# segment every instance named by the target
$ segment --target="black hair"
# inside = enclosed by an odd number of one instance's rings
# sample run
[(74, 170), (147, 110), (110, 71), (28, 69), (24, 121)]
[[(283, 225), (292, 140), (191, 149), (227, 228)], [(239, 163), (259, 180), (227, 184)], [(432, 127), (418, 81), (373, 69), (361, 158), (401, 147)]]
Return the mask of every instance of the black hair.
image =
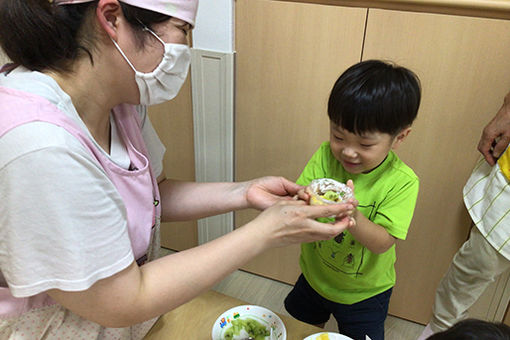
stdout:
[(378, 132), (387, 133), (394, 136), (403, 129), (411, 125), (416, 118), (421, 98), (421, 90), (419, 78), (412, 71), (400, 66), (378, 60), (369, 60), (355, 64), (342, 73), (334, 85), (328, 101), (328, 114), (330, 121), (348, 131), (360, 135), (366, 132)]
[[(92, 19), (97, 5), (97, 1), (61, 6), (47, 0), (0, 0), (0, 46), (12, 62), (25, 67), (31, 70), (40, 71), (47, 69), (58, 71), (70, 71), (73, 61), (83, 56), (88, 56), (93, 65), (92, 52), (96, 46), (97, 34)], [(127, 20), (135, 30), (138, 47), (143, 48), (147, 35), (143, 33), (141, 22), (150, 28), (152, 23), (162, 22), (171, 18), (162, 14), (121, 3), (122, 10)]]
[(495, 340), (510, 340), (510, 327), (502, 323), (496, 323), (475, 319), (468, 319), (459, 322), (443, 332), (437, 333), (427, 338), (427, 340), (488, 340), (486, 339)]
[(172, 17), (160, 13), (129, 5), (122, 3), (120, 3), (125, 17), (128, 22), (132, 25), (132, 27), (136, 28), (135, 33), (136, 41), (138, 45), (137, 46), (142, 49), (144, 48), (144, 44), (147, 37), (152, 37), (152, 35), (147, 35), (145, 31), (142, 29), (144, 26), (152, 30), (153, 30), (153, 24), (164, 22), (170, 19)]

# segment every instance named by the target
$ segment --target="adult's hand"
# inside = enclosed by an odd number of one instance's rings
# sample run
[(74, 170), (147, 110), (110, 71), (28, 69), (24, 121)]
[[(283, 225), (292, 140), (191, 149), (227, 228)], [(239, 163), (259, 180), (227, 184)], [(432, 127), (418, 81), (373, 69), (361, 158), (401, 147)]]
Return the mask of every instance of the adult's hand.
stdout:
[(503, 105), (492, 120), (487, 124), (483, 130), (481, 138), (478, 145), (478, 149), (482, 154), (486, 160), (491, 166), (495, 164), (497, 160), (507, 147), (510, 142), (510, 91), (505, 97)]
[[(330, 239), (352, 226), (353, 221), (350, 216), (354, 208), (351, 203), (336, 204), (330, 205), (312, 206), (301, 200), (291, 200), (289, 201), (281, 201), (262, 212), (259, 216), (245, 226), (254, 225), (255, 223), (257, 232), (264, 241), (265, 246), (269, 248), (276, 247), (281, 247), (297, 243), (310, 242)], [(331, 216), (337, 216), (335, 223), (322, 223), (315, 220), (319, 217), (328, 217)]]
[(251, 181), (245, 182), (246, 187), (245, 192), (246, 200), (250, 207), (261, 210), (263, 210), (282, 200), (292, 200), (299, 190), (304, 188), (282, 177), (267, 176), (267, 177), (258, 178)]

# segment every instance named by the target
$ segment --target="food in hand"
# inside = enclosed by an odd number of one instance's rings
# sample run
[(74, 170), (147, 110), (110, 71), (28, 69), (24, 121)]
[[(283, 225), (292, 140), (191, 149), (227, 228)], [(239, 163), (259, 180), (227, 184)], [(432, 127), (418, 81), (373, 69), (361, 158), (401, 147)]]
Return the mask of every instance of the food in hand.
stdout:
[(319, 205), (336, 204), (344, 202), (353, 197), (353, 193), (350, 187), (345, 184), (332, 179), (326, 178), (322, 178), (320, 179), (316, 179), (311, 182), (309, 186), (311, 196), (310, 199), (310, 205)]
[(234, 336), (240, 335), (243, 329), (248, 335), (256, 340), (263, 340), (270, 335), (270, 331), (263, 325), (257, 321), (250, 318), (245, 319), (236, 319), (231, 322), (231, 327), (227, 329), (224, 335), (224, 340), (229, 340), (234, 339)]

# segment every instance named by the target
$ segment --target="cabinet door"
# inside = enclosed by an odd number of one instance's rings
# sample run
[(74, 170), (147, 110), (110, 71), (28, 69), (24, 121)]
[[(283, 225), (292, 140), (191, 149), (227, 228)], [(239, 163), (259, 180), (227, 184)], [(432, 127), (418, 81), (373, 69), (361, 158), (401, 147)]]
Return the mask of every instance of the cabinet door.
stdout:
[[(281, 175), (295, 181), (308, 160), (321, 143), (329, 138), (329, 132), (326, 106), (329, 93), (335, 80), (344, 69), (360, 60), (366, 14), (366, 9), (304, 4), (263, 0), (236, 0), (236, 66), (235, 167), (236, 180), (244, 180), (266, 175)], [(269, 251), (247, 264), (244, 269), (285, 282), (294, 283), (300, 271), (298, 264), (299, 245)], [(235, 214), (236, 226), (242, 225), (256, 216), (254, 211), (242, 211)]]
[(424, 323), (429, 320), (436, 287), (440, 279), (445, 273), (454, 254), (467, 237), (470, 224), (470, 219), (464, 207), (462, 189), (479, 155), (476, 148), (482, 129), (501, 106), (504, 95), (510, 90), (510, 21), (442, 15), (369, 9), (363, 59), (388, 59), (414, 70), (421, 79), (423, 91), (422, 104), (411, 134), (398, 151), (401, 158), (414, 169), (420, 178), (420, 192), (414, 217), (407, 240), (397, 242), (397, 280), (390, 306), (390, 314)]
[[(195, 179), (194, 160), (193, 123), (190, 78), (189, 76), (178, 95), (174, 100), (155, 106), (149, 107), (149, 113), (151, 121), (159, 136), (166, 148), (166, 152), (164, 160), (164, 169), (167, 178), (192, 181)], [(198, 245), (198, 238), (197, 225), (196, 221), (181, 222), (163, 223), (161, 227), (161, 243), (163, 247), (175, 250), (184, 250)]]

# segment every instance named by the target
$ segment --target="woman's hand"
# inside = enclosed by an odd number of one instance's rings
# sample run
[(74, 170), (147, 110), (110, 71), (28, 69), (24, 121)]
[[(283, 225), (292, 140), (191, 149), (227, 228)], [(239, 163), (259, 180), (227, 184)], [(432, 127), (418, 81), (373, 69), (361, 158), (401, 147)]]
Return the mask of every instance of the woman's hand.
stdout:
[[(289, 201), (280, 201), (260, 214), (257, 218), (246, 225), (247, 226), (251, 225), (256, 227), (257, 232), (265, 243), (266, 248), (277, 247), (281, 247), (297, 243), (310, 242), (330, 239), (350, 227), (353, 222), (348, 215), (355, 208), (350, 203), (316, 206), (307, 205), (304, 201), (291, 200)], [(314, 220), (319, 217), (328, 217), (331, 216), (338, 216), (336, 223), (322, 223)]]
[(267, 176), (246, 182), (245, 196), (249, 207), (254, 208), (259, 210), (263, 210), (282, 200), (292, 200), (299, 190), (304, 188), (282, 177)]

